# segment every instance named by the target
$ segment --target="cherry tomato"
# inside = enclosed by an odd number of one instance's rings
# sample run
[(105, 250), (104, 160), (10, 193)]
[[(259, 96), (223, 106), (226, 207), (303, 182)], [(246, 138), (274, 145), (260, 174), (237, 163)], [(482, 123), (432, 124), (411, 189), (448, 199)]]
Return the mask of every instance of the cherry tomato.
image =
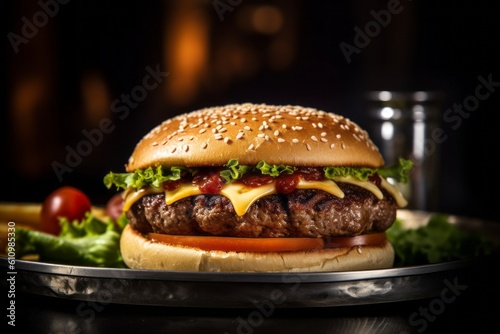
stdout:
[(85, 217), (85, 213), (91, 210), (91, 203), (87, 195), (80, 190), (76, 188), (68, 186), (64, 186), (55, 190), (47, 196), (42, 205), (41, 216), (41, 230), (54, 235), (59, 235), (60, 229), (59, 218), (66, 217), (69, 221), (80, 220)]
[(122, 193), (118, 193), (111, 197), (108, 201), (106, 205), (106, 214), (115, 221), (122, 213), (123, 211), (124, 199), (123, 201)]

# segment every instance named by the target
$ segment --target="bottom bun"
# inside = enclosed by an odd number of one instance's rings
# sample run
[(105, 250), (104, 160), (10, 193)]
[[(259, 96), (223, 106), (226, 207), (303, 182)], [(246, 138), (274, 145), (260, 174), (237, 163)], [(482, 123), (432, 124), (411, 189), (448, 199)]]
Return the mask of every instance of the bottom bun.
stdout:
[(151, 241), (135, 230), (128, 224), (122, 234), (120, 244), (123, 260), (129, 268), (138, 269), (188, 271), (215, 272), (314, 272), (383, 269), (392, 267), (394, 260), (394, 249), (388, 241), (378, 246), (355, 246), (351, 248), (335, 248), (319, 250), (288, 252), (259, 253), (255, 252), (211, 251), (188, 247), (172, 245), (159, 242)]

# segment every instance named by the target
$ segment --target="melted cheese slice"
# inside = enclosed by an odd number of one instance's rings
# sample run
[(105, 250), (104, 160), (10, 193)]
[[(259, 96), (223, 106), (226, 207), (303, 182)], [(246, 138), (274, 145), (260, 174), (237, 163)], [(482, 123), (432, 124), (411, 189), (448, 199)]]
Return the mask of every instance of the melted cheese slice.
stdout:
[(334, 181), (330, 180), (318, 181), (305, 181), (301, 179), (300, 178), (299, 184), (298, 182), (297, 188), (302, 189), (317, 189), (322, 190), (326, 192), (328, 192), (335, 196), (340, 198), (344, 198), (345, 194), (343, 192)]
[(133, 204), (138, 200), (144, 196), (163, 192), (163, 191), (153, 188), (142, 188), (136, 191), (135, 192), (132, 188), (128, 188), (124, 193), (124, 200), (123, 211), (128, 211)]
[(198, 187), (194, 186), (191, 184), (183, 184), (179, 186), (179, 187), (172, 191), (165, 191), (165, 196), (166, 204), (169, 205), (181, 199), (186, 197), (198, 195), (202, 193)]
[(385, 189), (396, 201), (399, 207), (404, 207), (408, 205), (407, 201), (403, 196), (400, 190), (396, 186), (391, 184), (383, 178), (381, 176), (381, 187)]
[(268, 184), (257, 187), (248, 187), (244, 185), (235, 183), (226, 184), (223, 188), (220, 193), (225, 196), (231, 201), (236, 212), (241, 217), (255, 201), (262, 197), (276, 193), (274, 182), (269, 184)]
[[(220, 193), (229, 199), (232, 203), (235, 210), (238, 215), (243, 215), (254, 202), (263, 197), (276, 193), (275, 182), (257, 187), (248, 187), (239, 183), (231, 183), (224, 185)], [(345, 195), (334, 181), (354, 184), (371, 192), (379, 199), (383, 199), (383, 195), (380, 189), (376, 185), (371, 182), (358, 180), (351, 177), (339, 177), (334, 180), (312, 181), (308, 181), (300, 180), (297, 186), (300, 189), (320, 189), (342, 199)], [(184, 184), (172, 191), (165, 191), (165, 196), (166, 204), (169, 205), (181, 199), (192, 196), (202, 194), (199, 188), (191, 184)], [(125, 200), (123, 210), (127, 211), (137, 200), (146, 195), (164, 192), (160, 189), (150, 188), (144, 188), (137, 191), (126, 191), (124, 196)], [(401, 207), (407, 206), (407, 201), (405, 200), (397, 187), (387, 182), (382, 177), (381, 187), (388, 191), (395, 199), (398, 205)]]
[(375, 184), (371, 182), (361, 181), (357, 179), (350, 176), (346, 176), (348, 177), (337, 177), (333, 179), (337, 181), (341, 182), (353, 184), (360, 187), (364, 188), (369, 191), (373, 193), (379, 200), (383, 199), (383, 195), (381, 191)]

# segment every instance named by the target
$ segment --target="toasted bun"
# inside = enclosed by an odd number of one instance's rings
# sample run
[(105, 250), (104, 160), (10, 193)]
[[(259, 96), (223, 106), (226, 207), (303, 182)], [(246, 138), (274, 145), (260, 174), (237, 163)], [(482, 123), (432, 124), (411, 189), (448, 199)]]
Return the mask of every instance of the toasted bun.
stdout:
[(357, 246), (350, 248), (327, 249), (318, 251), (285, 252), (277, 253), (259, 253), (237, 252), (207, 251), (189, 247), (170, 245), (149, 240), (136, 231), (128, 224), (121, 235), (121, 251), (123, 259), (127, 266), (133, 269), (163, 270), (213, 272), (309, 272), (342, 271), (378, 269), (392, 268), (394, 260), (394, 251), (392, 246), (388, 241), (379, 246)]
[(180, 115), (165, 121), (148, 133), (137, 145), (130, 158), (126, 168), (128, 172), (157, 165), (206, 166), (220, 166), (225, 164), (231, 159), (238, 159), (240, 164), (254, 165), (263, 160), (269, 164), (282, 164), (294, 166), (346, 166), (378, 168), (384, 165), (384, 161), (376, 146), (369, 138), (367, 132), (348, 119), (342, 116), (315, 109), (298, 106), (282, 106), (246, 103), (207, 108)]

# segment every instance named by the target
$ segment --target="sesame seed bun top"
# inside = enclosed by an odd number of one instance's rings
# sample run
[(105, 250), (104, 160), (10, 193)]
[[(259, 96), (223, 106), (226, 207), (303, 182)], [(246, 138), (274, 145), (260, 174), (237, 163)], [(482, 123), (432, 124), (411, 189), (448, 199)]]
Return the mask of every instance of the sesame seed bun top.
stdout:
[(343, 116), (308, 107), (285, 105), (273, 105), (245, 103), (206, 108), (179, 115), (165, 121), (153, 129), (138, 142), (126, 166), (128, 172), (157, 165), (174, 166), (222, 166), (232, 159), (238, 159), (240, 164), (254, 165), (263, 160), (269, 164), (299, 166), (349, 166), (377, 168), (384, 166), (384, 161), (378, 149), (370, 139), (367, 132), (351, 121)]

